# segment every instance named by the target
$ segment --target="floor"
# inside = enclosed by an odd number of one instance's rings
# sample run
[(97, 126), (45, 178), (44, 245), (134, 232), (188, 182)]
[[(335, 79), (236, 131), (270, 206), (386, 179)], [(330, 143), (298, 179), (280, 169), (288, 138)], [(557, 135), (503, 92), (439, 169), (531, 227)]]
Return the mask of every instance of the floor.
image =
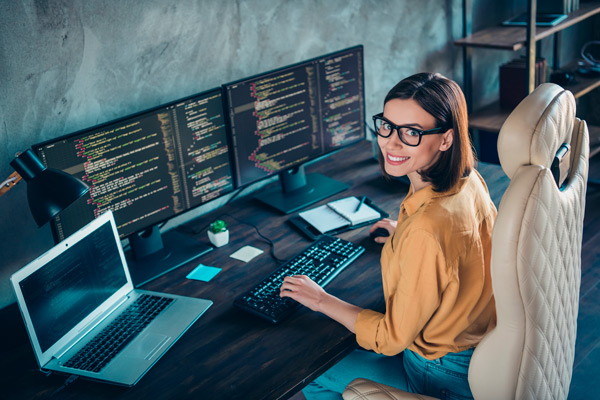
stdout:
[[(582, 273), (577, 337), (573, 375), (568, 400), (574, 400), (600, 398), (600, 344), (600, 153), (590, 160), (589, 180), (596, 180), (597, 184), (589, 184), (586, 199), (586, 211), (584, 221), (584, 226), (582, 256)], [(290, 400), (304, 400), (302, 393), (297, 393)]]

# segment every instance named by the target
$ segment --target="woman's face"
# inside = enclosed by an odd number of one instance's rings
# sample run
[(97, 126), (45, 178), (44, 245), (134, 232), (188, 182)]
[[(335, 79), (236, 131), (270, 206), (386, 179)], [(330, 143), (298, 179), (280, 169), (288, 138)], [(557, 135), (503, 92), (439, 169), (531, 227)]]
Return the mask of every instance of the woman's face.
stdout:
[[(401, 141), (396, 131), (387, 138), (377, 136), (378, 144), (384, 157), (385, 171), (390, 175), (396, 177), (407, 175), (413, 187), (413, 191), (417, 191), (431, 183), (423, 182), (418, 172), (434, 164), (439, 157), (441, 152), (449, 149), (452, 143), (452, 128), (444, 133), (428, 135), (422, 135), (420, 144), (415, 147), (408, 146)], [(434, 117), (423, 109), (414, 99), (392, 99), (385, 104), (383, 116), (388, 120), (396, 125), (411, 127), (421, 130), (428, 130), (436, 127), (436, 122)]]

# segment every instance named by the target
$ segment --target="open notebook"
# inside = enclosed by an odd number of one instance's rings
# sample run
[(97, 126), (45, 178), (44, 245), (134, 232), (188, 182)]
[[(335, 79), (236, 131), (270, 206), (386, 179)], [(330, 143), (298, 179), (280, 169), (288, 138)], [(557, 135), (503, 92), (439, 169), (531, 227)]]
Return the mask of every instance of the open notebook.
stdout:
[(329, 232), (348, 226), (353, 226), (376, 220), (382, 217), (381, 213), (365, 202), (359, 208), (360, 200), (356, 197), (352, 196), (330, 202), (324, 205), (299, 213), (299, 216), (311, 225), (322, 234)]

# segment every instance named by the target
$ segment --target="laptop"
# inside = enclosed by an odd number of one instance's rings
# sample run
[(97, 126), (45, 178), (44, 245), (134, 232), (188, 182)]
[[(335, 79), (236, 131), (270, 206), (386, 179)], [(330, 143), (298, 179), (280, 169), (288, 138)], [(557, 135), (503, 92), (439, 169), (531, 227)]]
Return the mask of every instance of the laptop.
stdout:
[[(42, 370), (60, 372), (119, 385), (133, 386), (213, 303), (208, 300), (134, 289), (112, 213), (107, 211), (11, 276), (18, 303), (38, 364)], [(129, 317), (143, 313), (141, 322), (131, 323)], [(108, 350), (98, 343), (109, 342)], [(126, 339), (119, 343), (119, 336)]]

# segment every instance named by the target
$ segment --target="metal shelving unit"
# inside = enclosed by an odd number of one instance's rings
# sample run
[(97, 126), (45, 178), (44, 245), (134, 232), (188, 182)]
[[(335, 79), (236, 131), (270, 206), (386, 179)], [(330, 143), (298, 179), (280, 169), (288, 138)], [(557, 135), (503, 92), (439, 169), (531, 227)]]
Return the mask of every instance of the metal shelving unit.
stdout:
[[(561, 32), (565, 29), (579, 23), (600, 13), (600, 1), (596, 1), (580, 3), (579, 9), (569, 14), (567, 18), (555, 26), (549, 27), (536, 27), (535, 22), (536, 8), (536, 0), (528, 0), (528, 23), (526, 27), (504, 26), (493, 26), (471, 34), (471, 0), (463, 0), (463, 38), (456, 40), (454, 44), (463, 48), (463, 61), (465, 94), (468, 106), (472, 108), (472, 48), (483, 48), (516, 51), (526, 47), (526, 75), (527, 94), (534, 90), (535, 75), (536, 43), (544, 38), (554, 36), (552, 68), (555, 70), (560, 68), (559, 64), (561, 44)], [(501, 109), (498, 101), (484, 108), (474, 111), (470, 108), (469, 124), (471, 129), (476, 131), (499, 132), (502, 125), (512, 110)], [(573, 93), (576, 98), (580, 98), (600, 86), (600, 77), (591, 78), (578, 76), (576, 83), (564, 87)], [(600, 127), (590, 126), (590, 157), (600, 152)], [(567, 69), (573, 69), (578, 65), (574, 62), (563, 67)]]

